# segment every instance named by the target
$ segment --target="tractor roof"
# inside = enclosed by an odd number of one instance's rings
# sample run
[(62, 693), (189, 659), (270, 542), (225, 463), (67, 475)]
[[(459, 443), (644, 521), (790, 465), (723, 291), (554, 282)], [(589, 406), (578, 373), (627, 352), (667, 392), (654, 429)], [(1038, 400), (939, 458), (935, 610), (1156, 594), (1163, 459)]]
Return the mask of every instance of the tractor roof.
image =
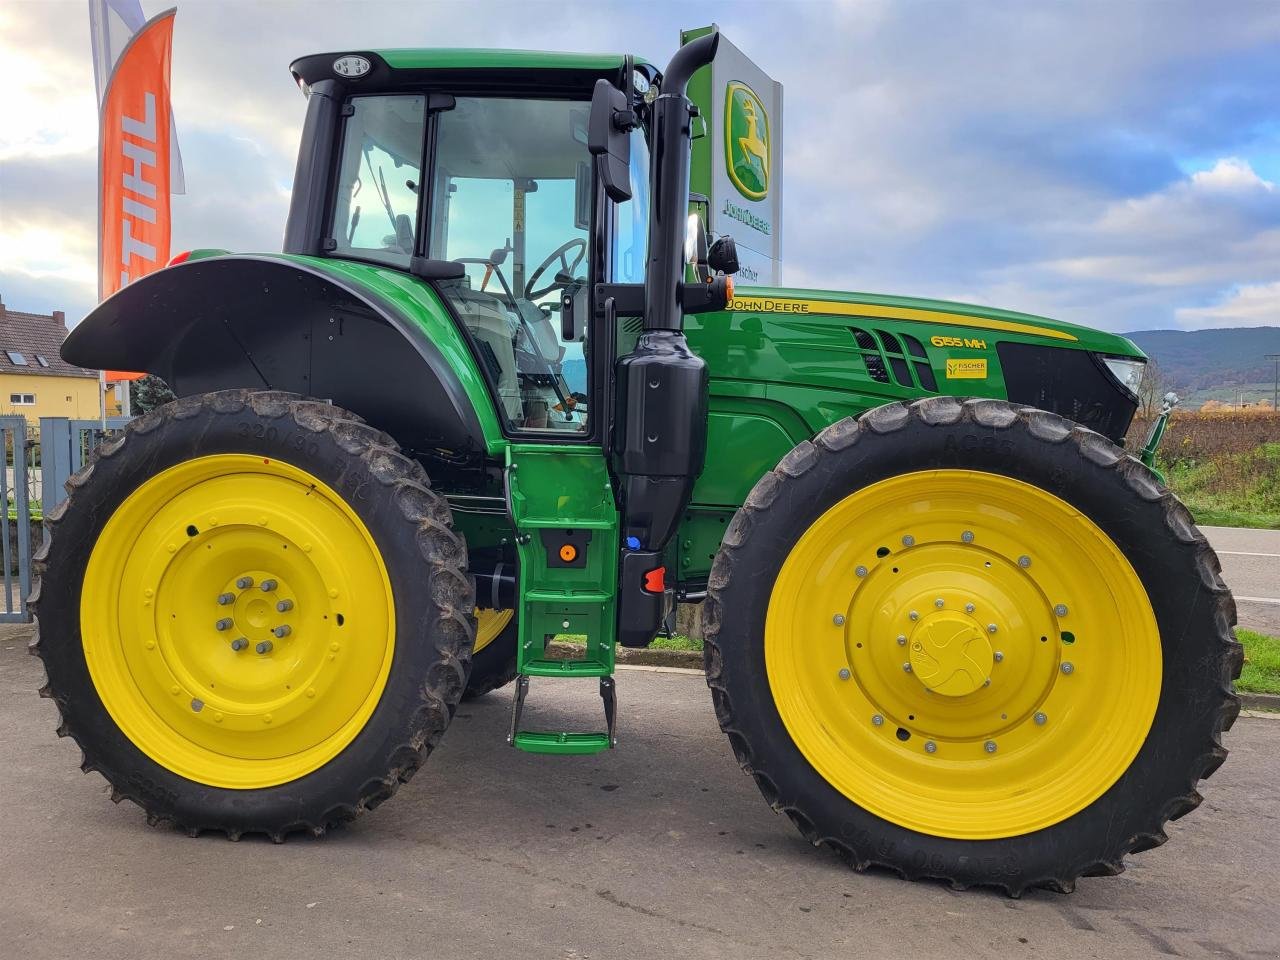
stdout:
[(523, 50), (467, 48), (395, 48), (375, 51), (394, 69), (563, 69), (589, 71), (602, 73), (620, 69), (623, 65), (623, 54), (594, 54)]

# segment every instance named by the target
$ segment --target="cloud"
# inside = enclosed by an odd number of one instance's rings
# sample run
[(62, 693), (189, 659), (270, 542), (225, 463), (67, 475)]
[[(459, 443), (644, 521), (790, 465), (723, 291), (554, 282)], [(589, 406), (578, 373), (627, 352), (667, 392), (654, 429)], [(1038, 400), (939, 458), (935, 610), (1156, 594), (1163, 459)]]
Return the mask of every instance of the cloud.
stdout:
[[(292, 58), (317, 51), (416, 45), (634, 51), (661, 63), (674, 49), (679, 27), (712, 21), (785, 86), (784, 279), (791, 284), (960, 298), (1121, 330), (1219, 322), (1242, 292), (1280, 282), (1280, 193), (1268, 179), (1280, 153), (1274, 94), (1280, 83), (1280, 5), (1238, 3), (1230, 16), (1208, 17), (1197, 0), (1142, 4), (988, 2), (947, 6), (917, 2), (746, 4), (710, 0), (691, 15), (687, 5), (672, 3), (328, 3), (319, 17), (314, 3), (183, 2), (176, 23), (173, 93), (190, 194), (174, 199), (174, 249), (213, 245), (237, 249), (278, 249), (305, 105), (286, 68)], [(10, 304), (44, 278), (72, 316), (91, 304), (92, 237), (96, 221), (93, 82), (84, 4), (74, 0), (0, 7), (0, 57), (12, 66), (0, 143), (0, 250), (0, 290)], [(150, 15), (166, 5), (146, 0)]]
[(1183, 307), (1176, 310), (1176, 319), (1179, 325), (1189, 329), (1210, 326), (1234, 327), (1243, 326), (1280, 326), (1280, 281), (1260, 284), (1244, 285), (1233, 289), (1218, 303), (1202, 307)]

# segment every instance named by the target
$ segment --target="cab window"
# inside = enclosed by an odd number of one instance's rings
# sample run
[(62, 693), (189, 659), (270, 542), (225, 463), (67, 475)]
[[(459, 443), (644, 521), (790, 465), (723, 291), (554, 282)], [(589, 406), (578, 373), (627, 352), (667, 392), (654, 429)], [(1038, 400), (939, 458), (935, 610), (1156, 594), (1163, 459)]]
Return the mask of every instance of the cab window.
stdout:
[(514, 429), (579, 434), (588, 430), (588, 345), (584, 339), (564, 339), (559, 315), (564, 294), (573, 298), (577, 318), (588, 317), (589, 230), (594, 193), (586, 141), (587, 104), (577, 101), (458, 97), (455, 108), (438, 114), (428, 244), (431, 258), (464, 262), (467, 277), (439, 285), (471, 332), (497, 391), (501, 410)]

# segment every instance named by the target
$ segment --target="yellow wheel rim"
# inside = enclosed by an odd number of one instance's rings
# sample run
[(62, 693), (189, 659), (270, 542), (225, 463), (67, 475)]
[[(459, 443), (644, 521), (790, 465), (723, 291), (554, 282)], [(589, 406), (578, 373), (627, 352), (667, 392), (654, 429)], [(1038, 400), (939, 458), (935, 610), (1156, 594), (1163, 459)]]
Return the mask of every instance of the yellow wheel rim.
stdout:
[(489, 645), (500, 635), (510, 622), (514, 614), (514, 610), (498, 610), (477, 608), (475, 612), (477, 621), (476, 641), (472, 653), (477, 653)]
[(1090, 805), (1130, 767), (1154, 718), (1162, 680), (1159, 632), (1143, 585), (1122, 552), (1091, 520), (1062, 500), (1026, 482), (961, 469), (905, 474), (867, 486), (831, 507), (802, 535), (783, 565), (770, 596), (765, 633), (766, 672), (778, 711), (797, 748), (824, 779), (848, 799), (882, 818), (918, 832), (961, 840), (1019, 836), (1058, 823)]
[(342, 752), (370, 719), (386, 684), (394, 649), (395, 619), (391, 585), (377, 545), (360, 519), (334, 491), (298, 467), (259, 457), (229, 454), (198, 458), (167, 469), (136, 489), (107, 522), (92, 551), (85, 576), (80, 615), (85, 659), (99, 697), (121, 731), (149, 757), (178, 775), (215, 787), (253, 790), (289, 782), (316, 770)]

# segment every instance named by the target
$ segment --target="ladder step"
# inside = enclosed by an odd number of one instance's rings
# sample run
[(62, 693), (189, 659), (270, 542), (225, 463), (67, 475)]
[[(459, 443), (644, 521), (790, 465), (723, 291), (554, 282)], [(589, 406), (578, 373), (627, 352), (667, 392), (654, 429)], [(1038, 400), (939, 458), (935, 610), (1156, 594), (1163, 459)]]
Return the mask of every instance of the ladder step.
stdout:
[(525, 662), (524, 674), (528, 676), (549, 677), (606, 677), (613, 673), (611, 665), (593, 660), (560, 660), (538, 659)]
[(537, 754), (568, 755), (582, 755), (598, 753), (609, 749), (611, 745), (609, 733), (519, 731), (514, 735), (513, 746), (522, 751)]
[(552, 590), (529, 589), (525, 593), (525, 600), (532, 602), (545, 602), (555, 604), (570, 604), (599, 605), (607, 602), (612, 598), (611, 594), (603, 592), (568, 592)]

